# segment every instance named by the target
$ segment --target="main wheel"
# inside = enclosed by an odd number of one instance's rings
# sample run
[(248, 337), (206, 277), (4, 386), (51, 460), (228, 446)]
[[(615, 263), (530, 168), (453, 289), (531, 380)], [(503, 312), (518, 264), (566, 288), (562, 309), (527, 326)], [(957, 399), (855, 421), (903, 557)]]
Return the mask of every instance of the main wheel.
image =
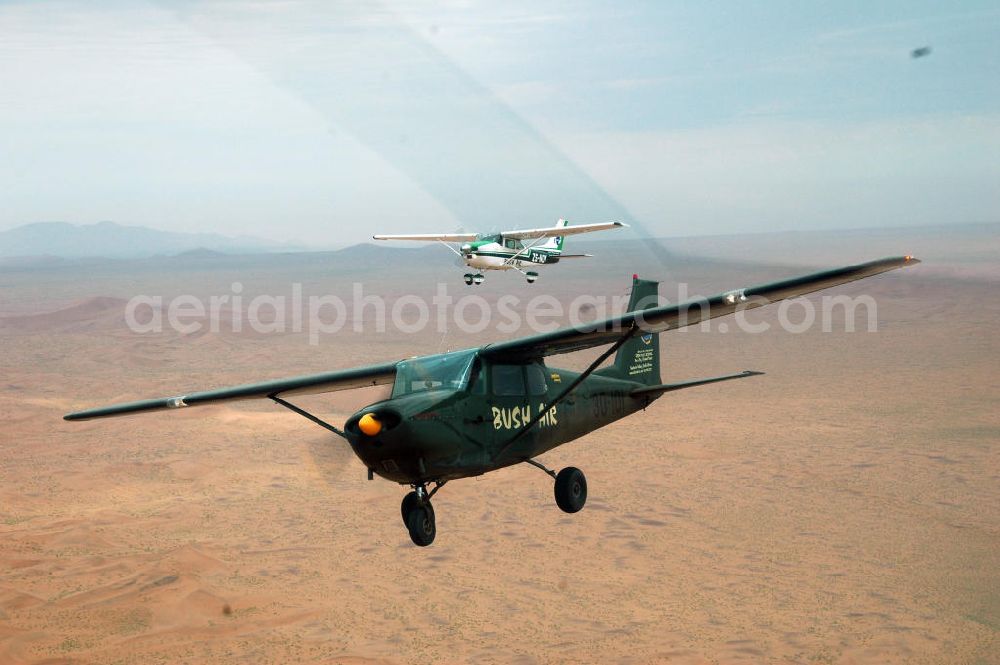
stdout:
[(557, 475), (554, 487), (555, 500), (560, 509), (568, 513), (576, 513), (584, 507), (587, 496), (587, 486), (586, 479), (582, 471), (574, 467), (568, 467), (561, 470)]
[(534, 272), (527, 272), (526, 277), (527, 283), (532, 284), (538, 279), (538, 274)]
[(484, 281), (484, 275), (480, 273), (478, 273), (473, 276), (474, 283), (478, 285), (483, 283)]
[(464, 280), (467, 286), (468, 285), (472, 285), (473, 283), (473, 279), (474, 279), (472, 274), (465, 274), (464, 276)]
[(436, 534), (435, 515), (429, 502), (425, 504), (417, 504), (409, 511), (406, 521), (406, 525), (413, 544), (423, 547), (430, 545), (434, 540)]

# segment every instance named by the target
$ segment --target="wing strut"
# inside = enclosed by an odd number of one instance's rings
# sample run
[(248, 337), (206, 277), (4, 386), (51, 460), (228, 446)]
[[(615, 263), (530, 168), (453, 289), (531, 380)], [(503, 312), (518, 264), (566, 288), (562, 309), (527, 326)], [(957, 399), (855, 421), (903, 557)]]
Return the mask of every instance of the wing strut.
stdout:
[(459, 256), (460, 258), (464, 257), (462, 253), (443, 240), (439, 240), (440, 243), (452, 252)]
[(275, 395), (270, 395), (269, 398), (276, 403), (302, 416), (341, 437), (347, 440), (346, 434), (341, 430), (299, 407)]
[(640, 329), (638, 325), (633, 324), (623, 335), (602, 354), (562, 392), (542, 409), (507, 442), (493, 457), (494, 461), (499, 458), (517, 441), (543, 418), (549, 409), (562, 401), (581, 383), (588, 377), (609, 357), (614, 353)]

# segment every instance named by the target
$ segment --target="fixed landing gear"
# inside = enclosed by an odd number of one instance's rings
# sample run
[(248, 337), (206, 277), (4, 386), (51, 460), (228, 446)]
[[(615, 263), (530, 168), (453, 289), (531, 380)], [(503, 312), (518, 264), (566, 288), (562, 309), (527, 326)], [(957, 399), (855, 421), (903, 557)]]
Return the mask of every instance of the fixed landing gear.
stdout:
[(472, 274), (467, 272), (464, 276), (464, 280), (467, 285), (477, 284), (482, 284), (484, 280), (484, 275), (480, 273)]
[(433, 543), (436, 535), (436, 523), (434, 510), (429, 498), (445, 483), (441, 482), (436, 484), (434, 491), (428, 492), (424, 484), (415, 486), (415, 490), (408, 493), (401, 502), (401, 516), (413, 543), (424, 548)]
[(532, 284), (538, 279), (538, 273), (531, 271), (525, 273), (526, 277), (527, 283)]
[(554, 487), (554, 494), (556, 502), (560, 509), (567, 513), (576, 513), (584, 507), (587, 497), (587, 485), (585, 476), (582, 471), (574, 467), (567, 467), (560, 471), (556, 477)]
[(433, 543), (436, 533), (435, 517), (432, 506), (429, 503), (425, 505), (417, 505), (409, 512), (406, 523), (409, 534), (413, 543), (422, 547), (428, 546)]
[(568, 513), (577, 513), (584, 507), (587, 497), (587, 485), (585, 476), (580, 469), (573, 467), (564, 468), (557, 474), (540, 463), (533, 459), (527, 459), (526, 462), (545, 472), (555, 480), (554, 487), (554, 494), (555, 500), (560, 509)]

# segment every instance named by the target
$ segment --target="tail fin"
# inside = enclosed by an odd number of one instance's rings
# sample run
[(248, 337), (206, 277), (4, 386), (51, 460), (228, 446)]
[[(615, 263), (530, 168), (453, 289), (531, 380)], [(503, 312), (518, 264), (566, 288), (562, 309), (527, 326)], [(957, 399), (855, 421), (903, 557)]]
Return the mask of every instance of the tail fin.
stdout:
[[(545, 243), (540, 246), (545, 249), (553, 249), (561, 252), (563, 250), (564, 240), (564, 236), (556, 236), (548, 239), (546, 243)], [(555, 226), (558, 228), (568, 226), (569, 222), (564, 219), (559, 219)]]
[[(598, 371), (605, 375), (639, 382), (651, 386), (660, 384), (660, 357), (658, 333), (648, 333), (640, 331), (637, 335), (623, 344), (616, 354), (613, 365)], [(658, 305), (658, 281), (643, 280), (634, 275), (631, 295), (626, 311), (644, 310)]]

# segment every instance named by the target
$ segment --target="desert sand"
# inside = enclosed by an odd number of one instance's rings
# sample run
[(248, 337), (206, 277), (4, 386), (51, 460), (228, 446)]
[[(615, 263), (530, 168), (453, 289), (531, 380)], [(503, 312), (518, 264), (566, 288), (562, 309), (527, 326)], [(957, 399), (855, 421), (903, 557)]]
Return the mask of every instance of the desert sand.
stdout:
[[(589, 500), (582, 513), (566, 516), (554, 505), (550, 478), (526, 465), (447, 485), (435, 498), (439, 537), (429, 549), (413, 547), (398, 517), (403, 488), (377, 478), (372, 482), (342, 440), (273, 404), (249, 403), (71, 424), (60, 417), (75, 408), (343, 367), (482, 343), (501, 334), (361, 334), (348, 330), (310, 346), (304, 333), (133, 334), (124, 324), (124, 303), (135, 294), (226, 293), (237, 280), (247, 293), (286, 293), (292, 280), (309, 290), (346, 293), (365, 265), (381, 267), (365, 278), (366, 289), (392, 299), (407, 293), (430, 294), (437, 280), (447, 280), (457, 296), (465, 286), (443, 250), (380, 250), (354, 264), (322, 254), (278, 257), (192, 257), (135, 262), (28, 262), (0, 270), (0, 663), (407, 663), (411, 662), (834, 663), (1000, 663), (1000, 367), (997, 226), (970, 237), (896, 230), (899, 251), (885, 252), (870, 238), (783, 237), (779, 247), (758, 237), (752, 257), (736, 243), (706, 260), (687, 253), (667, 267), (625, 251), (548, 271), (532, 288), (513, 275), (491, 275), (478, 292), (493, 300), (509, 290), (525, 296), (544, 290), (567, 302), (575, 293), (622, 294), (632, 271), (707, 293), (802, 273), (801, 262), (820, 268), (912, 251), (924, 264), (837, 290), (878, 299), (878, 333), (692, 331), (662, 335), (663, 378), (670, 381), (754, 368), (766, 376), (673, 393), (647, 410), (544, 455), (549, 467), (578, 466), (588, 474)], [(301, 402), (337, 422), (381, 394), (371, 390), (303, 398)], [(580, 367), (592, 354), (551, 358), (550, 365)], [(773, 307), (753, 317), (774, 322)]]

